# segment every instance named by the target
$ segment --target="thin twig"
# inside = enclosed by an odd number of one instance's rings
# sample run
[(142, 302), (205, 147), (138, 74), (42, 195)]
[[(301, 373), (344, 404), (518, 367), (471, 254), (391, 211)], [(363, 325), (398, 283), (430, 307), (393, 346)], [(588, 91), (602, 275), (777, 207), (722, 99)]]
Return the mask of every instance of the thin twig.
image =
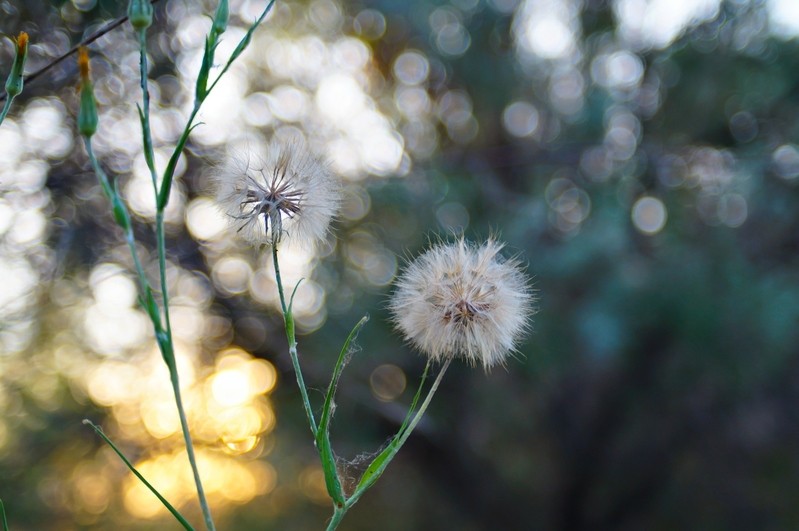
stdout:
[[(33, 81), (61, 62), (75, 53), (81, 46), (85, 46), (92, 43), (101, 37), (125, 23), (128, 19), (127, 15), (115, 20), (107, 24), (54, 60), (38, 70), (30, 74), (24, 78), (26, 84)], [(0, 102), (6, 101), (7, 93), (4, 91), (0, 95)], [(161, 0), (151, 0), (151, 4), (156, 4)]]

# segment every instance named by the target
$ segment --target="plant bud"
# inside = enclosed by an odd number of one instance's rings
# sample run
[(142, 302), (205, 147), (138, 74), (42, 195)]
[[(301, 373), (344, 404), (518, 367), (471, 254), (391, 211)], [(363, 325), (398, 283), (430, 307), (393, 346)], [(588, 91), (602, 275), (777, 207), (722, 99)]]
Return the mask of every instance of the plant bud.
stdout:
[(213, 21), (212, 32), (217, 36), (223, 33), (227, 28), (229, 17), (229, 5), (228, 0), (220, 0)]
[(153, 18), (153, 8), (149, 0), (130, 0), (128, 8), (128, 17), (131, 24), (135, 29), (140, 30), (148, 28), (152, 24)]
[(28, 34), (24, 32), (20, 32), (18, 36), (14, 40), (16, 52), (14, 62), (5, 85), (6, 92), (11, 99), (22, 92), (24, 81), (23, 77), (24, 65), (27, 57), (28, 43), (29, 39)]
[(81, 77), (80, 98), (80, 107), (78, 117), (78, 129), (80, 134), (86, 137), (90, 137), (96, 132), (98, 123), (98, 117), (96, 103), (93, 93), (93, 89), (89, 74), (89, 61), (88, 52), (85, 47), (80, 47), (78, 57), (78, 63)]

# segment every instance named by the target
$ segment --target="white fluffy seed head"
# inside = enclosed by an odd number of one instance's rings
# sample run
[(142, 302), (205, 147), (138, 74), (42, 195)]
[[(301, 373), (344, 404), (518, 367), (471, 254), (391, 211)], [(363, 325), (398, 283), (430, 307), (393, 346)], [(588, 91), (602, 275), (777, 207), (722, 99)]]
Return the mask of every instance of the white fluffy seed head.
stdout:
[(462, 357), (472, 364), (481, 363), (486, 370), (495, 365), (502, 364), (508, 355), (515, 350), (520, 338), (528, 328), (533, 309), (534, 299), (528, 280), (516, 260), (505, 260), (499, 254), (504, 245), (490, 239), (481, 245), (473, 245), (461, 239), (455, 243), (435, 245), (408, 265), (398, 280), (390, 305), (395, 324), (410, 343), (436, 361), (451, 357)]
[(337, 212), (341, 199), (340, 185), (327, 166), (314, 157), (303, 143), (286, 143), (273, 141), (262, 155), (249, 154), (245, 157), (232, 157), (224, 169), (216, 175), (216, 199), (238, 233), (252, 243), (275, 245), (287, 239), (309, 243), (315, 243), (326, 236), (331, 221)]

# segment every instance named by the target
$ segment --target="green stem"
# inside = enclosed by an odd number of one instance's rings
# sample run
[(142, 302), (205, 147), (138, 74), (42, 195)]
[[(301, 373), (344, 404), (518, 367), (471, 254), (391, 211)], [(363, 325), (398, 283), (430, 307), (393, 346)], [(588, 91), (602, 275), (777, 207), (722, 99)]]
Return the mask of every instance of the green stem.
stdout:
[[(142, 106), (139, 110), (142, 128), (144, 154), (151, 176), (156, 204), (156, 231), (160, 284), (162, 297), (164, 329), (158, 339), (158, 343), (168, 367), (182, 432), (198, 496), (206, 527), (209, 531), (216, 531), (199, 472), (196, 457), (180, 390), (179, 377), (175, 355), (169, 307), (169, 295), (167, 277), (165, 234), (165, 217), (164, 212), (168, 202), (168, 194), (164, 202), (160, 201), (157, 174), (155, 169), (150, 120), (150, 103), (148, 81), (146, 46), (146, 28), (141, 28), (138, 32), (140, 52), (140, 77), (142, 93)], [(196, 115), (194, 111), (189, 120), (189, 125)], [(191, 128), (187, 126), (187, 132)]]
[(156, 213), (156, 232), (159, 267), (159, 277), (162, 295), (165, 329), (170, 345), (173, 345), (171, 324), (169, 308), (169, 298), (167, 278), (166, 256), (165, 233), (165, 215), (163, 209), (159, 209)]
[(6, 117), (10, 109), (12, 102), (14, 98), (12, 97), (8, 97), (5, 102), (3, 106), (2, 111), (0, 111), (0, 124), (3, 124), (2, 123)]
[(163, 338), (158, 342), (165, 360), (172, 360), (168, 364), (170, 379), (173, 389), (188, 457), (191, 466), (199, 500), (206, 526), (209, 531), (215, 531), (215, 527), (199, 473), (192, 441), (186, 416), (183, 406), (179, 383), (179, 379), (174, 349), (169, 308), (169, 300), (167, 280), (164, 217), (164, 208), (158, 208), (156, 215), (156, 228), (161, 290), (162, 294), (165, 329)]
[(344, 507), (340, 508), (334, 506), (334, 513), (327, 527), (327, 531), (335, 531), (349, 508), (345, 505)]
[[(127, 226), (121, 226), (124, 232), (125, 239), (131, 255), (138, 278), (141, 294), (144, 298), (149, 288), (149, 284), (139, 257), (135, 242), (135, 238), (132, 227), (129, 223)], [(105, 195), (114, 206), (116, 193), (112, 186), (108, 177), (100, 165), (94, 153), (90, 137), (83, 137), (85, 148), (91, 164)], [(123, 202), (118, 202), (121, 208), (125, 208)]]
[[(158, 346), (170, 372), (170, 377), (188, 456), (198, 493), (199, 502), (203, 513), (207, 529), (211, 531), (216, 531), (200, 478), (191, 437), (180, 391), (179, 379), (175, 357), (169, 310), (169, 301), (166, 272), (166, 262), (164, 220), (164, 210), (158, 210), (156, 214), (156, 229), (161, 289), (164, 308), (163, 307), (165, 329), (162, 329), (160, 323), (151, 315)], [(151, 289), (137, 252), (133, 231), (126, 208), (94, 155), (90, 138), (84, 136), (84, 143), (91, 163), (105, 194), (116, 208), (123, 209), (125, 223), (122, 227), (134, 262), (139, 281), (143, 301)]]
[(1, 499), (0, 501), (0, 514), (2, 517), (3, 531), (9, 531), (9, 528), (3, 503)]
[(297, 343), (295, 335), (294, 323), (291, 308), (291, 304), (286, 305), (284, 290), (279, 267), (277, 246), (274, 243), (271, 245), (276, 279), (284, 320), (290, 355), (299, 388), (302, 396), (304, 407), (311, 431), (315, 439), (317, 435), (317, 425), (313, 413), (299, 362), (297, 350)]
[(210, 531), (215, 531), (215, 526), (210, 512), (210, 508), (205, 495), (196, 461), (192, 440), (190, 434), (186, 416), (183, 405), (180, 391), (178, 373), (176, 365), (169, 367), (170, 373), (170, 377), (175, 397), (176, 406), (178, 411), (188, 457), (191, 466), (200, 504), (205, 522), (206, 528)]

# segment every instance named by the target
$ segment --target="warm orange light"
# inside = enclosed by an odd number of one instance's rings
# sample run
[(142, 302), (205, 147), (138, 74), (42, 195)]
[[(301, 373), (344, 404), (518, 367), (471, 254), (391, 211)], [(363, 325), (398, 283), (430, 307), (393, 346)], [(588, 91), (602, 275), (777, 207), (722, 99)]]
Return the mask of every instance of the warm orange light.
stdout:
[(15, 39), (19, 53), (22, 54), (26, 53), (29, 37), (27, 33), (23, 31), (21, 31), (16, 39)]
[(89, 81), (89, 62), (88, 49), (84, 46), (80, 46), (78, 52), (78, 63), (81, 79), (85, 81)]
[[(245, 464), (227, 456), (220, 455), (200, 449), (197, 453), (198, 463), (208, 496), (214, 503), (223, 505), (229, 503), (239, 504), (248, 502), (257, 496), (267, 494), (275, 488), (277, 481), (277, 473), (270, 464), (262, 461), (252, 461)], [(179, 507), (193, 499), (195, 495), (194, 484), (187, 462), (185, 451), (177, 451), (172, 453), (156, 456), (136, 464), (136, 468), (155, 486), (162, 495)], [(135, 477), (129, 475), (124, 484), (124, 505), (130, 514), (139, 518), (154, 518), (164, 514), (164, 509), (159, 500)]]

